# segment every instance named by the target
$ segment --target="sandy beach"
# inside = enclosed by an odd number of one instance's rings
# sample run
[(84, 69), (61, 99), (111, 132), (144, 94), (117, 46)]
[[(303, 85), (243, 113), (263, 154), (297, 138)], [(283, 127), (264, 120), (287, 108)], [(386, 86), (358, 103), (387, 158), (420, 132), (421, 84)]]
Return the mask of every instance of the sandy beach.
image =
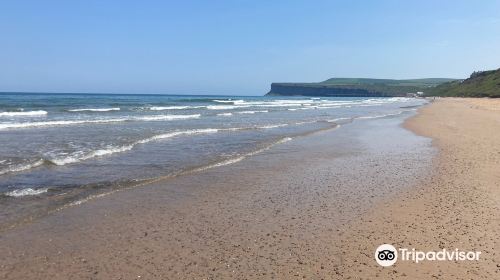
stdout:
[[(500, 100), (484, 99), (440, 99), (432, 104), (421, 109), (419, 114), (405, 123), (405, 127), (421, 135), (431, 138), (440, 152), (434, 161), (434, 169), (429, 179), (423, 179), (421, 186), (401, 195), (374, 208), (373, 214), (363, 217), (348, 230), (348, 237), (344, 242), (347, 262), (339, 269), (341, 275), (346, 278), (415, 279), (497, 279), (500, 275), (500, 224), (499, 220), (500, 194), (500, 133)], [(382, 243), (391, 243), (402, 247), (417, 248), (423, 250), (458, 249), (482, 252), (479, 262), (453, 262), (449, 261), (414, 263), (408, 262), (398, 263), (391, 269), (378, 267), (371, 254), (363, 254)]]
[[(376, 119), (357, 120), (332, 129), (297, 138), (237, 163), (110, 194), (60, 211), (0, 233), (0, 278), (5, 279), (375, 279), (497, 279), (500, 274), (499, 238), (500, 164), (500, 101), (480, 99), (440, 99), (420, 109), (416, 116), (410, 118), (406, 115)], [(387, 268), (379, 267), (373, 256), (375, 249), (382, 243), (425, 250), (436, 250), (443, 248), (482, 251), (481, 260), (476, 262), (401, 262)]]

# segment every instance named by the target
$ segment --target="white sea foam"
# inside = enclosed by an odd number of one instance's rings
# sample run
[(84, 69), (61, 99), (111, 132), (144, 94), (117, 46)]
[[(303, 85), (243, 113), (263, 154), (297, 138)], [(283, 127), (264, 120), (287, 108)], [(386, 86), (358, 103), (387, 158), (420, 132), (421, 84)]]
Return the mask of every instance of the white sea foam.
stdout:
[(319, 122), (316, 120), (311, 120), (309, 121), (304, 121), (293, 123), (296, 125), (301, 125), (315, 123)]
[(228, 165), (236, 163), (241, 161), (247, 158), (263, 152), (270, 149), (271, 148), (276, 145), (284, 143), (289, 141), (293, 139), (290, 137), (285, 137), (260, 149), (232, 158), (225, 160), (209, 165), (195, 169), (196, 172), (203, 171), (214, 168)]
[(45, 160), (41, 159), (30, 163), (20, 164), (10, 166), (5, 169), (0, 170), (0, 175), (3, 175), (8, 173), (19, 172), (27, 170), (40, 166), (45, 162), (43, 161)]
[(397, 113), (384, 114), (380, 115), (363, 116), (357, 117), (357, 119), (369, 119), (382, 118), (390, 116), (394, 116), (402, 114), (405, 111), (401, 111)]
[(329, 122), (334, 122), (334, 123), (338, 121), (347, 120), (352, 120), (352, 118), (348, 117), (340, 117), (342, 118), (337, 118), (329, 120), (326, 121)]
[(85, 111), (92, 112), (103, 112), (114, 111), (118, 111), (121, 109), (117, 107), (113, 107), (115, 108), (89, 108), (71, 109), (70, 109), (66, 111), (73, 112), (87, 112)]
[(154, 141), (187, 135), (207, 134), (225, 131), (235, 131), (253, 129), (268, 129), (280, 127), (288, 125), (289, 124), (277, 124), (275, 125), (269, 125), (250, 127), (219, 128), (214, 128), (198, 129), (175, 131), (156, 135), (127, 144), (120, 146), (110, 145), (105, 148), (86, 152), (82, 151), (75, 152), (69, 155), (57, 156), (51, 156), (50, 154), (46, 156), (47, 161), (60, 166), (68, 164), (75, 163), (98, 157), (129, 151), (133, 149), (136, 145), (149, 143)]
[(57, 126), (72, 125), (90, 123), (104, 123), (124, 121), (124, 119), (105, 119), (101, 120), (69, 120), (51, 121), (33, 122), (11, 123), (0, 123), (0, 129), (23, 128), (35, 127), (52, 126)]
[(66, 126), (70, 125), (91, 124), (112, 123), (116, 122), (137, 121), (152, 121), (165, 120), (169, 121), (172, 120), (195, 119), (200, 117), (200, 114), (195, 114), (191, 115), (162, 115), (144, 116), (128, 117), (116, 118), (100, 119), (78, 120), (69, 120), (47, 121), (32, 122), (10, 123), (0, 123), (0, 130), (4, 129), (25, 128), (41, 127), (50, 126)]
[(220, 113), (218, 114), (216, 115), (218, 116), (232, 116), (232, 113)]
[(125, 145), (120, 147), (110, 146), (105, 149), (101, 149), (88, 152), (87, 153), (77, 152), (69, 156), (62, 157), (58, 158), (57, 157), (53, 158), (48, 158), (48, 161), (56, 165), (62, 166), (67, 164), (74, 163), (86, 160), (93, 158), (112, 154), (127, 151), (132, 149), (134, 145)]
[(136, 117), (132, 119), (135, 120), (152, 121), (155, 120), (173, 120), (192, 119), (196, 119), (200, 117), (202, 115), (198, 114), (193, 114), (191, 115), (162, 115), (150, 116), (146, 116)]
[(245, 101), (243, 100), (235, 100), (230, 99), (226, 100), (212, 100), (213, 102), (222, 103), (240, 103)]
[(333, 109), (340, 108), (343, 106), (315, 106), (315, 108), (322, 109)]
[(378, 98), (368, 99), (346, 100), (323, 100), (319, 98), (312, 98), (308, 99), (288, 100), (230, 100), (232, 99), (224, 100), (212, 100), (215, 102), (228, 104), (226, 105), (216, 105), (208, 106), (208, 109), (214, 110), (233, 109), (245, 107), (300, 107), (309, 109), (320, 108), (328, 109), (337, 108), (336, 106), (378, 106), (388, 103), (399, 102), (405, 102), (411, 100), (407, 98), (386, 98), (382, 99)]
[(59, 156), (52, 157), (49, 155), (47, 160), (51, 162), (56, 165), (60, 165), (60, 166), (72, 163), (75, 163), (98, 157), (129, 151), (133, 149), (136, 145), (148, 143), (157, 140), (170, 138), (183, 135), (201, 134), (214, 133), (220, 131), (217, 129), (192, 129), (194, 130), (176, 131), (157, 135), (147, 138), (136, 141), (132, 143), (120, 146), (116, 146), (110, 145), (104, 149), (100, 149), (86, 152), (79, 151), (67, 156), (57, 157)]
[(0, 117), (20, 117), (39, 116), (43, 116), (47, 115), (47, 111), (41, 110), (36, 110), (38, 111), (14, 112), (0, 112)]
[(35, 189), (30, 188), (26, 188), (24, 189), (19, 189), (4, 193), (7, 196), (16, 197), (29, 196), (38, 195), (44, 193), (45, 193), (49, 190), (47, 188)]
[[(207, 106), (214, 110), (231, 109), (246, 107), (301, 107), (309, 109), (318, 108), (323, 108), (327, 109), (334, 108), (338, 108), (337, 106), (377, 106), (388, 103), (397, 102), (404, 102), (410, 99), (399, 98), (377, 99), (342, 100), (322, 100), (318, 98), (310, 98), (312, 99), (292, 100), (272, 100), (256, 101), (234, 100), (214, 100), (215, 102), (233, 104), (231, 105), (217, 105)], [(294, 108), (289, 108), (293, 111)]]
[(239, 114), (249, 114), (262, 113), (266, 113), (269, 111), (265, 110), (261, 110), (259, 111), (246, 111), (236, 112)]
[(247, 105), (214, 105), (210, 105), (206, 107), (209, 110), (228, 110), (240, 108), (251, 107)]
[(173, 132), (156, 135), (148, 138), (137, 141), (136, 144), (144, 144), (153, 141), (157, 140), (170, 138), (183, 135), (205, 134), (211, 133), (215, 133), (219, 131), (221, 131), (221, 129), (208, 128), (206, 129), (196, 129), (180, 131), (175, 131)]
[(274, 125), (268, 125), (260, 126), (260, 128), (265, 129), (277, 128), (282, 127), (288, 126), (288, 124), (276, 124)]
[(152, 111), (173, 110), (179, 110), (192, 109), (205, 108), (205, 106), (154, 106), (152, 107), (147, 108)]

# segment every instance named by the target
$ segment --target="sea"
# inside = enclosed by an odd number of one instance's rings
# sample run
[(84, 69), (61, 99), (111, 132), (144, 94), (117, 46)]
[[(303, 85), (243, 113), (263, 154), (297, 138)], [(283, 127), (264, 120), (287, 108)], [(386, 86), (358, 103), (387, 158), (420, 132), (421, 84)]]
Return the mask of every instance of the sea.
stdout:
[[(358, 120), (389, 117), (413, 111), (428, 101), (424, 99), (404, 98), (399, 97), (387, 98), (304, 97), (262, 96), (172, 95), (122, 94), (58, 94), (36, 93), (0, 93), (0, 225), (15, 214), (31, 218), (49, 210), (79, 203), (103, 193), (132, 187), (172, 177), (237, 163), (280, 144), (319, 131), (334, 128)], [(43, 211), (36, 207), (42, 205)]]

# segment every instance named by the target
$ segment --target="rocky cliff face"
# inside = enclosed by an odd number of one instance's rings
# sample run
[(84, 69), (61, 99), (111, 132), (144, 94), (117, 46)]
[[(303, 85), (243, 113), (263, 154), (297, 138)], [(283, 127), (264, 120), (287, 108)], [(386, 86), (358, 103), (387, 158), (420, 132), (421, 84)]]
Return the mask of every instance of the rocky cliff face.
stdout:
[(275, 83), (272, 83), (270, 92), (266, 95), (275, 95), (292, 96), (296, 95), (307, 96), (322, 96), (345, 97), (372, 97), (395, 96), (404, 96), (406, 93), (396, 94), (390, 94), (379, 91), (375, 91), (366, 89), (347, 86), (337, 86), (333, 87), (331, 86), (312, 84)]

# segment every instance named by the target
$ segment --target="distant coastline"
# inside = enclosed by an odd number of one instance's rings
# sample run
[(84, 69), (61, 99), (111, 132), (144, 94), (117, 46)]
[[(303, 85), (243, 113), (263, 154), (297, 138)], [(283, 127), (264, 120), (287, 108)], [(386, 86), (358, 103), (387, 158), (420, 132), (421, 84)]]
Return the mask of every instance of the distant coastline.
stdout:
[(332, 78), (322, 82), (314, 83), (272, 83), (270, 91), (265, 95), (274, 96), (306, 96), (339, 97), (401, 97), (406, 96), (410, 97), (421, 96), (464, 97), (483, 97), (500, 98), (500, 69), (495, 70), (483, 71), (476, 71), (471, 74), (469, 78), (465, 79), (434, 78), (398, 80), (392, 79), (343, 78)]
[(271, 83), (271, 90), (265, 95), (276, 96), (319, 96), (342, 97), (400, 97), (412, 95), (422, 94), (430, 89), (442, 84), (457, 81), (456, 79), (440, 78), (414, 79), (399, 80), (391, 79), (344, 78), (332, 78), (325, 81), (317, 83)]

